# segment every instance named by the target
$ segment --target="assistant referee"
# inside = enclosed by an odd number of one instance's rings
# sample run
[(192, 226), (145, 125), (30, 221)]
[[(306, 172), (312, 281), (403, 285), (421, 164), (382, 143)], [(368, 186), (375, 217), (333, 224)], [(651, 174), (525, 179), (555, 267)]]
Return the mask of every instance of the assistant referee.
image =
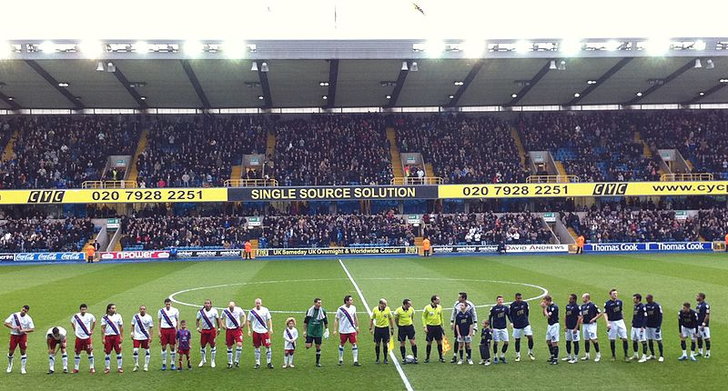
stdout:
[(431, 353), (431, 347), (433, 339), (437, 342), (437, 346), (439, 357), (439, 361), (444, 363), (442, 342), (444, 333), (443, 328), (444, 320), (442, 308), (440, 304), (440, 297), (434, 294), (431, 298), (431, 303), (426, 306), (423, 311), (422, 319), (426, 336), (427, 345), (426, 350), (426, 358), (425, 363), (428, 363)]

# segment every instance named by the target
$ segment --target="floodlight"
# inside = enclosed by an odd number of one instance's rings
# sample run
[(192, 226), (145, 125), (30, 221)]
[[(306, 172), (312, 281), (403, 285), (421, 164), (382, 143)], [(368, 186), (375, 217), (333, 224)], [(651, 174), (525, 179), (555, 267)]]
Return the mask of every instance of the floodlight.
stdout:
[(407, 71), (409, 70), (408, 65), (406, 61), (403, 61), (402, 64), (401, 69), (400, 67), (401, 71)]
[(521, 40), (516, 43), (515, 49), (517, 53), (524, 54), (530, 52), (533, 48), (533, 46), (531, 42), (525, 40)]
[(695, 59), (694, 68), (702, 68), (702, 64), (700, 59), (698, 58), (699, 59)]
[(418, 66), (417, 62), (412, 62), (411, 66), (410, 67), (410, 71), (413, 72), (417, 72), (418, 70)]
[(485, 40), (479, 39), (471, 39), (463, 42), (463, 50), (465, 57), (470, 58), (481, 58), (487, 46)]
[(262, 71), (260, 72), (269, 72), (269, 67), (267, 62), (262, 62), (260, 70)]
[(256, 61), (253, 61), (251, 67), (251, 71), (258, 72), (259, 68), (258, 70), (258, 65)]
[(81, 42), (78, 46), (78, 48), (83, 56), (90, 59), (98, 58), (102, 54), (103, 50), (102, 43), (97, 40), (86, 40)]
[(201, 42), (194, 40), (189, 40), (184, 43), (183, 49), (186, 55), (196, 55), (204, 51), (204, 46)]

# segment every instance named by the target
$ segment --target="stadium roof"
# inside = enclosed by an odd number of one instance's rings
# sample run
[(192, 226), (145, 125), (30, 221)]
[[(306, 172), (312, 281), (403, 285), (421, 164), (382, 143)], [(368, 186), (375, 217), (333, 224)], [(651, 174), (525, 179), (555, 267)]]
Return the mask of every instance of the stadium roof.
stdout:
[(482, 107), (484, 111), (530, 106), (570, 107), (579, 105), (621, 107), (636, 105), (674, 105), (728, 103), (728, 57), (728, 38), (686, 39), (659, 41), (640, 39), (590, 39), (571, 42), (560, 40), (492, 40), (476, 42), (457, 40), (432, 41), (418, 40), (295, 41), (287, 40), (237, 42), (234, 51), (231, 44), (219, 41), (152, 41), (144, 42), (112, 41), (91, 43), (75, 41), (11, 41), (0, 66), (0, 109), (103, 109), (176, 108), (190, 109), (359, 108), (363, 110), (409, 107), (440, 109), (452, 107)]

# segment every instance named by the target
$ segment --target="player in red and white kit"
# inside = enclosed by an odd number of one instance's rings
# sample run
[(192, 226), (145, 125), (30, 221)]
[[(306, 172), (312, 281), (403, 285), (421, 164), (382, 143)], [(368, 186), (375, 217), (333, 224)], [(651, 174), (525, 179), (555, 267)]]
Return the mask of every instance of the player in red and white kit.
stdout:
[(26, 353), (27, 345), (27, 334), (34, 331), (34, 324), (32, 319), (28, 314), (30, 308), (28, 305), (24, 305), (20, 311), (12, 314), (5, 320), (4, 325), (11, 330), (9, 345), (8, 362), (7, 373), (11, 373), (13, 366), (13, 356), (16, 348), (20, 347), (21, 357), (21, 374), (26, 374), (26, 369), (27, 357)]
[(171, 306), (171, 299), (168, 298), (164, 300), (164, 308), (160, 309), (158, 313), (159, 327), (159, 335), (161, 346), (161, 359), (162, 363), (161, 370), (164, 371), (167, 367), (167, 350), (169, 346), (171, 360), (171, 369), (175, 371), (176, 341), (177, 326), (179, 321), (179, 310)]
[[(248, 312), (248, 318), (247, 327), (249, 336), (253, 336), (253, 345), (255, 349), (255, 368), (260, 368), (260, 355), (261, 357), (260, 347), (265, 345), (266, 349), (267, 368), (273, 369), (272, 359), (271, 342), (270, 336), (272, 332), (272, 321), (270, 312), (267, 308), (262, 306), (262, 300), (258, 297), (255, 301), (255, 307)], [(251, 333), (251, 325), (253, 333)]]
[(123, 373), (123, 365), (121, 344), (123, 340), (123, 320), (121, 315), (116, 312), (116, 305), (112, 303), (107, 305), (106, 312), (101, 321), (101, 326), (103, 331), (102, 342), (104, 346), (105, 358), (105, 368), (104, 373), (109, 374), (111, 362), (110, 354), (112, 350), (116, 352), (117, 366), (117, 373)]
[(217, 335), (219, 323), (219, 315), (217, 309), (213, 308), (211, 300), (207, 299), (204, 303), (204, 307), (197, 311), (196, 320), (197, 331), (201, 334), (200, 343), (201, 360), (198, 367), (203, 367), (207, 361), (206, 356), (206, 346), (210, 344), (210, 354), (211, 358), (210, 365), (213, 369), (216, 365), (215, 361), (216, 355), (215, 339)]
[(76, 314), (71, 318), (71, 322), (76, 339), (75, 340), (75, 349), (74, 368), (73, 373), (75, 374), (79, 372), (80, 360), (80, 353), (83, 351), (87, 352), (91, 374), (95, 373), (95, 366), (93, 352), (92, 337), (96, 324), (96, 320), (95, 316), (87, 312), (88, 308), (86, 304), (81, 304), (79, 308), (80, 312)]
[(49, 358), (49, 369), (48, 374), (53, 374), (55, 369), (55, 356), (60, 349), (62, 355), (63, 373), (68, 373), (67, 337), (67, 331), (62, 327), (59, 326), (48, 329), (46, 336)]
[(152, 330), (154, 323), (152, 318), (146, 311), (146, 306), (142, 305), (139, 309), (139, 313), (135, 314), (131, 319), (132, 331), (131, 335), (133, 342), (133, 346), (134, 372), (138, 371), (139, 367), (139, 349), (141, 348), (145, 349), (144, 372), (148, 371), (150, 359), (150, 347)]
[(344, 298), (344, 304), (337, 311), (334, 323), (334, 333), (338, 331), (340, 335), (339, 358), (339, 365), (343, 365), (344, 348), (347, 341), (352, 344), (352, 352), (354, 365), (359, 367), (358, 358), (358, 353), (357, 336), (359, 328), (359, 322), (356, 312), (356, 308), (353, 304), (353, 297), (347, 294)]
[[(237, 306), (235, 302), (231, 300), (227, 308), (223, 309), (220, 319), (219, 318), (220, 327), (226, 329), (227, 365), (228, 368), (232, 368), (233, 364), (238, 368), (242, 351), (243, 335), (242, 327), (245, 323), (245, 313), (243, 309)], [(235, 356), (233, 362), (233, 346), (236, 346)]]

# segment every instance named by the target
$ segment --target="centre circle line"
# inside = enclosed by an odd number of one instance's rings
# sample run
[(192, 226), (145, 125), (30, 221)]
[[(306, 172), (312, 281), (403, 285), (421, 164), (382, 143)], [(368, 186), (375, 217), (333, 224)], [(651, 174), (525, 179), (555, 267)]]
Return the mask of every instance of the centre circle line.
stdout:
[[(308, 279), (265, 281), (258, 281), (234, 283), (223, 284), (191, 288), (178, 291), (171, 294), (167, 297), (174, 303), (183, 306), (195, 308), (202, 308), (201, 304), (188, 303), (177, 299), (176, 296), (182, 294), (195, 291), (220, 288), (234, 286), (240, 286), (274, 284), (286, 283), (305, 282), (342, 281), (348, 281), (347, 279), (341, 278), (331, 278), (327, 279)], [(524, 299), (524, 301), (535, 301), (543, 298), (549, 293), (547, 289), (541, 286), (534, 284), (518, 282), (498, 280), (471, 279), (435, 278), (429, 277), (412, 277), (407, 280), (434, 281), (465, 282), (472, 282), (495, 283), (525, 286), (541, 290), (541, 294), (534, 297)], [(307, 311), (270, 310), (271, 313), (284, 314), (303, 314)], [(372, 277), (370, 278), (358, 278), (358, 280), (370, 280), (374, 281), (379, 280), (398, 280), (398, 278), (386, 277)], [(476, 308), (484, 308), (494, 306), (495, 302), (486, 304), (475, 305)], [(442, 310), (452, 310), (452, 307), (447, 307)], [(366, 314), (366, 311), (356, 313)], [(415, 312), (423, 312), (420, 310), (415, 310)], [(224, 307), (217, 307), (216, 308), (221, 309)]]

